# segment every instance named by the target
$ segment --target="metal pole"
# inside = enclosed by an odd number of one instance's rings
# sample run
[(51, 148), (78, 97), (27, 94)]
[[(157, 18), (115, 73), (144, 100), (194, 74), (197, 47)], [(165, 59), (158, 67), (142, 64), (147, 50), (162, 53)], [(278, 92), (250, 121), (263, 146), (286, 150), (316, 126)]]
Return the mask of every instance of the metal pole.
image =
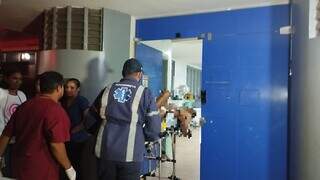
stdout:
[(160, 180), (161, 178), (161, 166), (162, 152), (162, 140), (160, 137), (159, 142), (159, 158), (158, 163), (159, 169), (158, 170), (159, 174), (159, 178), (158, 179)]
[(176, 134), (177, 133), (173, 132), (173, 153), (172, 151), (173, 159), (173, 169), (172, 176), (172, 180), (175, 180), (176, 174), (176, 166), (175, 168), (176, 162), (175, 152), (176, 150)]

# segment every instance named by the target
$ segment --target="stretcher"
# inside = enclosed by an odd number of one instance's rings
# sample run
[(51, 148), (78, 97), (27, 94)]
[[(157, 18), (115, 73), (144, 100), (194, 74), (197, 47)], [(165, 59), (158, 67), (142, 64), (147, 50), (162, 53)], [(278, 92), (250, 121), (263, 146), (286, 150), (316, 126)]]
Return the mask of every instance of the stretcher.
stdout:
[[(189, 128), (190, 120), (197, 114), (194, 110), (190, 108), (184, 108), (178, 109), (169, 107), (170, 111), (166, 110), (163, 117), (166, 121), (162, 124), (166, 124), (162, 128), (162, 134), (160, 140), (150, 143), (146, 143), (146, 150), (144, 156), (144, 161), (142, 165), (141, 175), (142, 179), (146, 180), (147, 176), (157, 176), (161, 180), (161, 162), (169, 162), (173, 163), (172, 174), (167, 178), (173, 180), (180, 180), (176, 175), (176, 161), (175, 157), (176, 147), (176, 140), (177, 136), (191, 137), (191, 132)], [(166, 108), (164, 107), (168, 107), (168, 99), (170, 95), (169, 91), (163, 91), (156, 101), (157, 105), (161, 112), (161, 107)]]
[(142, 164), (141, 171), (141, 178), (145, 180), (146, 180), (146, 178), (151, 176), (154, 177), (158, 175), (158, 176), (160, 180), (161, 168), (161, 140), (160, 140), (153, 142), (149, 142), (145, 143), (145, 147), (146, 147), (144, 155), (144, 160)]
[[(180, 129), (171, 127), (172, 128), (168, 128), (162, 133), (161, 138), (159, 141), (148, 143), (146, 145), (145, 159), (142, 165), (141, 178), (145, 180), (150, 176), (159, 178), (159, 180), (162, 178), (161, 175), (161, 163), (164, 162), (168, 162), (172, 163), (172, 173), (168, 178), (168, 179), (173, 180), (179, 180), (181, 179), (176, 176), (176, 140), (177, 136), (181, 136), (182, 134)], [(161, 148), (164, 140), (166, 140), (166, 142), (170, 142), (165, 148)], [(170, 153), (168, 153), (168, 150), (170, 150)], [(167, 154), (171, 154), (170, 156)]]

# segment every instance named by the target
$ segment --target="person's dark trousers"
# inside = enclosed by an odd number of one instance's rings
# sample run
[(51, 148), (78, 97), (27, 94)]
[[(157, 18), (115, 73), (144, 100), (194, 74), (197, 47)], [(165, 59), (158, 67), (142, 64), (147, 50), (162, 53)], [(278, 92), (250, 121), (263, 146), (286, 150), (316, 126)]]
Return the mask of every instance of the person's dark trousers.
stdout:
[(94, 153), (95, 148), (96, 140), (95, 136), (92, 136), (87, 140), (82, 153), (81, 168), (80, 168), (82, 180), (98, 180), (98, 167), (99, 163)]
[[(66, 143), (66, 148), (69, 160), (71, 161), (71, 163), (77, 174), (77, 180), (85, 180), (82, 176), (82, 167), (80, 167), (84, 164), (81, 162), (84, 148), (84, 146), (86, 143), (86, 141), (78, 142), (71, 142), (73, 141)], [(68, 179), (64, 171), (62, 170), (60, 177), (61, 180), (68, 180)]]
[(4, 177), (14, 178), (12, 172), (12, 150), (13, 144), (8, 144), (8, 145), (4, 154), (4, 157), (5, 167), (3, 167), (2, 172)]
[(99, 163), (101, 163), (99, 175), (99, 180), (140, 180), (140, 174), (141, 166), (141, 162), (120, 162), (103, 160)]

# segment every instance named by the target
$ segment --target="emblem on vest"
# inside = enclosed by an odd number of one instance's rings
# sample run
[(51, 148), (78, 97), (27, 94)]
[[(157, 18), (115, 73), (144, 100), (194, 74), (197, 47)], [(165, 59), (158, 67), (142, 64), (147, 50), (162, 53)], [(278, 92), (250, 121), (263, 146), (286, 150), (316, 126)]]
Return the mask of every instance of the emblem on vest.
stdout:
[(113, 96), (115, 100), (116, 100), (120, 103), (124, 103), (130, 100), (131, 96), (132, 96), (132, 92), (130, 88), (126, 87), (121, 87), (117, 88), (114, 92)]

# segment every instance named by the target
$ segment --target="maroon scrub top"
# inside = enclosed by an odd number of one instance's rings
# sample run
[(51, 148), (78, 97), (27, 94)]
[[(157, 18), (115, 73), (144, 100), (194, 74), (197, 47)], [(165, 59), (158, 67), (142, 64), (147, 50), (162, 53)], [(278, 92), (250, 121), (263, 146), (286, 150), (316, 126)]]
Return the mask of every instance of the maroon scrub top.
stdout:
[(15, 137), (16, 142), (13, 146), (12, 159), (12, 164), (13, 174), (20, 180), (59, 180), (59, 166), (50, 151), (50, 142), (59, 143), (63, 143), (69, 140), (70, 136), (69, 134), (70, 122), (66, 113), (60, 105), (47, 97), (38, 96), (22, 104), (13, 115), (4, 130), (3, 135), (10, 137)]

